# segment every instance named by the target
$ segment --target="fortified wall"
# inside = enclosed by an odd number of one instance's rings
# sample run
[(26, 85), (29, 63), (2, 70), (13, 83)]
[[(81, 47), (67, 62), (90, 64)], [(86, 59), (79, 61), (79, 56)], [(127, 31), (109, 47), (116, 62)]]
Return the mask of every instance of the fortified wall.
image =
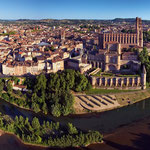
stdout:
[(146, 71), (145, 66), (143, 66), (143, 70), (142, 71), (141, 76), (133, 77), (132, 76), (126, 77), (119, 77), (115, 76), (105, 77), (101, 76), (99, 77), (91, 76), (91, 83), (93, 87), (94, 88), (111, 89), (134, 89), (132, 90), (137, 89), (146, 89)]

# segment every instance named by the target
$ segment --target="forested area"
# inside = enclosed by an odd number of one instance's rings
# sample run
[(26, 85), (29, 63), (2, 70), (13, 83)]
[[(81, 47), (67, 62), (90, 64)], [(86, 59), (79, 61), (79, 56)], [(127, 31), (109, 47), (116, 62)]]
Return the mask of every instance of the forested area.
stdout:
[(70, 123), (66, 124), (68, 125), (62, 126), (58, 123), (60, 122), (54, 123), (55, 122), (44, 121), (40, 123), (39, 119), (35, 117), (31, 120), (28, 119), (30, 118), (25, 118), (21, 116), (16, 116), (14, 120), (10, 117), (1, 113), (0, 114), (0, 129), (1, 129), (5, 131), (13, 133), (19, 137), (23, 142), (27, 143), (36, 144), (53, 147), (68, 147), (85, 146), (92, 143), (102, 142), (102, 140), (103, 136), (97, 131), (95, 131), (83, 132), (79, 130)]
[[(1, 85), (0, 87), (1, 97), (5, 100), (18, 105), (25, 108), (31, 109), (37, 113), (41, 111), (46, 114), (50, 113), (58, 118), (61, 114), (65, 116), (69, 114), (74, 112), (73, 106), (74, 102), (74, 98), (72, 94), (71, 95), (71, 90), (77, 92), (81, 92), (91, 88), (91, 85), (85, 75), (81, 74), (80, 73), (80, 72), (68, 69), (60, 72), (55, 73), (51, 73), (47, 75), (41, 74), (37, 76), (35, 77), (37, 78), (31, 77), (27, 77), (24, 83), (27, 87), (29, 91), (26, 92), (14, 91), (12, 89), (11, 81), (6, 84), (4, 79), (0, 81)], [(13, 80), (17, 80), (14, 78), (9, 81)], [(3, 90), (7, 92), (2, 92)]]
[[(85, 76), (81, 74), (77, 71), (71, 70), (65, 70), (60, 72), (47, 74), (41, 74), (35, 77), (27, 77), (24, 82), (27, 87), (28, 91), (24, 92), (25, 91), (17, 91), (12, 89), (12, 83), (18, 84), (19, 80), (17, 77), (13, 77), (5, 79), (0, 79), (0, 96), (5, 100), (21, 107), (31, 109), (37, 113), (41, 111), (46, 114), (50, 113), (58, 118), (61, 114), (65, 116), (73, 112), (74, 97), (71, 93), (71, 91), (81, 92), (90, 88), (91, 86), (88, 80)], [(14, 120), (10, 117), (1, 113), (0, 114), (0, 129), (5, 131), (10, 132), (16, 135), (26, 143), (36, 144), (53, 147), (68, 147), (85, 146), (92, 143), (102, 142), (102, 135), (97, 131), (82, 131), (73, 126), (71, 123), (62, 126), (57, 122), (40, 120), (35, 117), (31, 119), (20, 116), (16, 116)]]
[(141, 62), (142, 65), (146, 65), (145, 66), (147, 73), (147, 83), (150, 83), (150, 55), (149, 57), (148, 52), (145, 46), (142, 51), (140, 53), (139, 58)]

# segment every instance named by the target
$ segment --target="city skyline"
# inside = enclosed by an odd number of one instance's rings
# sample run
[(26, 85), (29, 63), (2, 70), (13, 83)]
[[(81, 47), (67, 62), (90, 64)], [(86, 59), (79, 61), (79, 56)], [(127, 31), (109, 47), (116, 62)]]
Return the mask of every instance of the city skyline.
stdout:
[(149, 6), (150, 2), (146, 0), (128, 0), (124, 1), (118, 0), (108, 0), (106, 1), (98, 0), (16, 0), (0, 0), (0, 102), (0, 150), (7, 149), (5, 150), (39, 149), (43, 150), (56, 148), (59, 149), (65, 148), (70, 149), (75, 148), (94, 149), (110, 149), (114, 150), (119, 149), (149, 149), (150, 127), (150, 13)]
[(141, 17), (146, 20), (150, 20), (150, 11), (148, 7), (149, 7), (150, 2), (147, 0), (139, 1), (141, 0), (131, 0), (133, 1), (126, 0), (124, 4), (121, 0), (113, 0), (115, 1), (108, 0), (107, 2), (96, 0), (90, 1), (92, 0), (81, 0), (83, 1), (77, 0), (70, 0), (72, 1), (67, 0), (63, 0), (63, 1), (59, 0), (55, 1), (49, 0), (31, 0), (33, 1), (25, 0), (20, 1), (18, 0), (13, 0), (15, 1), (8, 0), (4, 0), (6, 1), (1, 1), (0, 10), (0, 19), (104, 19), (125, 18), (134, 18), (137, 16)]

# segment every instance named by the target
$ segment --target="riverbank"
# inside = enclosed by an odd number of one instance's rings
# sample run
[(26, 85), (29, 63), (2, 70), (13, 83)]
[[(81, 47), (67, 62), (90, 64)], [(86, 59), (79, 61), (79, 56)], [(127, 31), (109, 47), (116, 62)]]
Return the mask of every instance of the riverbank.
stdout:
[[(73, 115), (85, 115), (95, 113), (100, 113), (116, 109), (127, 106), (127, 105), (131, 105), (138, 102), (146, 99), (150, 97), (150, 89), (145, 89), (147, 90), (140, 90), (139, 92), (139, 90), (127, 92), (112, 94), (111, 93), (106, 95), (102, 94), (96, 95), (87, 95), (84, 93), (71, 93), (75, 96), (87, 96), (85, 97), (92, 96), (97, 96), (101, 95), (101, 96), (105, 95), (104, 96), (112, 97), (116, 100), (114, 102), (112, 99), (113, 103), (116, 101), (119, 104), (117, 105), (113, 105), (110, 107), (106, 107), (103, 109), (92, 111), (93, 110), (89, 110), (87, 109), (86, 111), (85, 107), (83, 107), (77, 102), (75, 101), (77, 101), (75, 98), (74, 109), (75, 109), (74, 114), (70, 114)], [(32, 109), (23, 107), (18, 105), (17, 104), (13, 102), (13, 103), (6, 100), (2, 98), (0, 99), (2, 99), (18, 108), (25, 110), (35, 112)], [(46, 116), (51, 114), (48, 113)], [(107, 102), (110, 100), (106, 101), (108, 100), (105, 101)]]
[[(104, 143), (100, 144), (94, 144), (90, 145), (85, 149), (92, 150), (149, 150), (150, 130), (150, 117), (148, 117), (143, 120), (139, 120), (135, 122), (128, 125), (122, 126), (115, 130), (111, 133), (104, 135)], [(49, 150), (56, 150), (56, 148), (47, 148), (36, 146), (26, 145), (21, 142), (16, 136), (9, 134), (2, 134), (2, 136), (0, 136), (0, 150)], [(73, 150), (83, 150), (86, 148), (80, 148), (71, 148)], [(67, 148), (61, 149), (57, 148), (57, 150), (70, 150), (70, 148)]]
[(48, 148), (46, 148), (39, 146), (32, 145), (23, 143), (16, 135), (8, 133), (2, 131), (3, 133), (0, 137), (0, 150), (48, 150)]
[[(54, 150), (59, 149), (57, 150), (66, 149), (78, 149), (81, 147), (76, 147), (60, 148), (52, 147), (37, 145), (39, 144), (29, 144), (24, 142), (14, 134), (6, 131), (0, 130), (0, 133), (2, 133), (0, 137), (0, 150)], [(99, 144), (103, 143), (103, 141), (101, 142), (100, 142), (94, 144)], [(84, 146), (87, 147), (91, 144), (86, 145), (88, 146)]]
[[(86, 115), (80, 116), (70, 116), (55, 118), (51, 116), (46, 116), (50, 119), (54, 118), (53, 119), (58, 121), (62, 123), (62, 124), (65, 123), (70, 122), (74, 124), (77, 127), (82, 130), (97, 130), (104, 133), (109, 133), (113, 131), (117, 128), (120, 128), (120, 125), (129, 124), (132, 122), (133, 122), (145, 117), (150, 116), (150, 101), (149, 99), (145, 99), (145, 100), (140, 102), (136, 104), (130, 105), (129, 106), (114, 110), (101, 113), (96, 113), (92, 114), (90, 113)], [(39, 114), (36, 114), (32, 112), (27, 111), (27, 110), (20, 109), (13, 105), (7, 102), (7, 105), (6, 102), (1, 102), (2, 108), (5, 104), (5, 110), (11, 110), (11, 112), (7, 113), (12, 115), (12, 114), (17, 111), (17, 112), (21, 111), (22, 114), (28, 117), (30, 112), (33, 115), (30, 114), (30, 116), (36, 115), (38, 115), (38, 117), (40, 117)], [(43, 117), (46, 115), (42, 115)], [(105, 139), (104, 140), (106, 143)], [(98, 145), (100, 144), (95, 144)]]
[[(7, 135), (11, 137), (13, 137), (17, 140), (15, 141), (18, 141), (18, 143), (22, 143), (22, 144), (26, 146), (24, 147), (33, 147), (31, 146), (36, 147), (37, 147), (41, 149), (45, 149), (49, 147), (47, 146), (46, 146), (38, 144), (27, 143), (23, 141), (21, 140), (23, 139), (21, 139), (16, 135), (13, 133), (6, 131), (2, 131), (4, 130), (0, 129), (0, 137), (3, 136), (6, 138), (7, 138)], [(1, 144), (0, 143), (0, 145), (1, 145)]]
[(4, 133), (4, 131), (0, 129), (0, 135), (1, 137)]
[[(99, 113), (116, 109), (127, 106), (127, 105), (131, 105), (138, 102), (146, 99), (150, 97), (150, 89), (148, 89), (144, 90), (128, 91), (121, 93), (123, 92), (116, 93), (102, 94), (101, 92), (98, 94), (88, 94), (90, 95), (83, 93), (74, 93), (75, 98), (75, 102), (74, 107), (76, 116), (77, 115), (82, 115), (92, 113)], [(108, 105), (103, 105), (103, 101), (105, 103)], [(81, 100), (84, 98), (84, 101)], [(102, 102), (101, 104), (100, 105), (101, 100)], [(95, 98), (96, 96), (96, 100)]]

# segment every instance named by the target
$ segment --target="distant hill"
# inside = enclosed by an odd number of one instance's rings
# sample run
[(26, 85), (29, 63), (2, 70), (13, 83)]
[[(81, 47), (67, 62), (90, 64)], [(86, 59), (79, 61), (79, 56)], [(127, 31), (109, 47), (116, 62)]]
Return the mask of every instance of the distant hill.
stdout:
[[(7, 23), (5, 24), (13, 23), (30, 24), (34, 24), (38, 23), (43, 24), (47, 24), (51, 26), (52, 25), (63, 25), (78, 24), (107, 24), (116, 23), (120, 23), (124, 22), (131, 23), (135, 22), (135, 18), (116, 18), (111, 20), (97, 19), (90, 20), (86, 19), (61, 19), (63, 20), (55, 19), (39, 19), (41, 20), (33, 19), (26, 19), (10, 20), (4, 20), (0, 19), (0, 23)], [(150, 20), (141, 20), (146, 24), (150, 24)]]
[(137, 20), (134, 18), (116, 18), (111, 21), (115, 22), (135, 22)]

